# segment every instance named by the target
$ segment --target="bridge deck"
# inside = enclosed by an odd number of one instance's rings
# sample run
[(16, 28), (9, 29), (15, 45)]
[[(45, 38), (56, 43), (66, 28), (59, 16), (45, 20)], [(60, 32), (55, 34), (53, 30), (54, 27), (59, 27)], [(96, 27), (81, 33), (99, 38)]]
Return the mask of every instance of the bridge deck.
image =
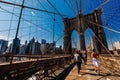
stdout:
[(77, 70), (77, 66), (75, 65), (74, 67), (68, 75), (65, 80), (120, 80), (120, 76), (118, 75), (113, 75), (109, 73), (106, 69), (101, 66), (100, 68), (101, 70), (100, 71), (100, 75), (99, 75), (96, 73), (95, 72), (93, 69), (93, 67), (90, 59), (89, 58), (87, 65), (82, 64), (82, 69), (80, 75), (78, 75)]

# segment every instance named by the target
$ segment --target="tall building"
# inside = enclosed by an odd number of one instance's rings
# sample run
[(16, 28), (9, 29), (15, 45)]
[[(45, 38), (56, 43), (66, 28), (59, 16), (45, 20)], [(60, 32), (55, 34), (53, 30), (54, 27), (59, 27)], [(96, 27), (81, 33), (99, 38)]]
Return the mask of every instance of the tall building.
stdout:
[(92, 36), (90, 42), (90, 49), (92, 50), (97, 48), (95, 36)]
[(54, 48), (56, 48), (56, 41), (54, 41), (53, 44), (54, 44)]
[(19, 38), (15, 38), (12, 43), (11, 50), (9, 51), (15, 54), (18, 54), (19, 53), (20, 43), (20, 39)]
[(13, 53), (11, 52), (12, 48), (11, 50), (12, 47), (12, 44), (10, 44), (7, 49), (6, 52), (7, 53)]
[(25, 53), (28, 54), (32, 54), (32, 49), (34, 42), (35, 44), (35, 39), (33, 37), (26, 46), (26, 50)]
[(62, 54), (63, 53), (62, 48), (62, 46), (57, 47), (55, 49), (55, 53), (58, 54)]
[(26, 46), (27, 45), (20, 45), (19, 55), (20, 54), (25, 54)]
[(6, 51), (8, 45), (8, 41), (1, 39), (0, 40), (0, 54)]
[(41, 49), (41, 54), (46, 54), (47, 50), (46, 51), (47, 47), (46, 45), (46, 41), (47, 40), (43, 39), (41, 41), (40, 51)]
[(96, 36), (92, 36), (90, 45), (89, 49), (91, 50), (95, 49), (98, 54), (100, 51), (100, 46), (101, 44), (98, 45), (98, 43), (101, 43), (97, 40)]
[(95, 48), (94, 43), (94, 39), (95, 38), (91, 37), (90, 44), (90, 48), (91, 50)]
[(41, 50), (41, 54), (46, 54), (47, 51), (45, 50), (47, 49), (46, 44), (41, 44), (40, 49)]
[(41, 44), (46, 44), (46, 40), (44, 39), (42, 39), (41, 42)]
[(37, 54), (37, 55), (41, 54), (40, 48), (40, 44), (37, 40), (37, 42), (33, 43), (32, 50), (32, 54)]
[(116, 49), (120, 49), (120, 41), (118, 41), (114, 43), (114, 45)]

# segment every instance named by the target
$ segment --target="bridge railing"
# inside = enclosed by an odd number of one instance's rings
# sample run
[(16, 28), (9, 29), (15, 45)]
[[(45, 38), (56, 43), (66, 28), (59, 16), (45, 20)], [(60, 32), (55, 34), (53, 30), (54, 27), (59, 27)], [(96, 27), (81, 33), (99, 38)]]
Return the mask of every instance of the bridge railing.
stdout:
[(105, 69), (107, 71), (112, 74), (119, 74), (120, 72), (120, 56), (116, 56), (112, 57), (109, 55), (105, 56), (107, 55), (102, 55), (102, 57), (100, 57), (101, 64)]
[[(34, 56), (32, 55), (30, 56), (29, 54), (29, 57), (26, 55), (19, 55), (19, 56), (22, 60), (22, 57), (26, 57), (31, 58), (28, 60), (23, 60), (15, 62), (14, 63), (14, 60), (12, 64), (7, 63), (3, 64), (0, 65), (0, 76), (2, 76), (1, 79), (9, 80), (13, 79), (12, 80), (16, 79), (14, 80), (20, 79), (20, 80), (29, 78), (30, 76), (35, 75), (41, 79), (42, 78), (49, 77), (51, 73), (52, 74), (54, 75), (53, 77), (57, 76), (56, 75), (54, 72), (59, 69), (61, 68), (65, 68), (63, 67), (67, 64), (70, 64), (71, 62), (71, 56), (69, 55), (57, 55), (46, 57), (47, 56), (42, 56), (43, 57), (45, 58), (41, 58), (41, 56), (37, 56), (32, 57)], [(14, 55), (14, 57), (18, 57), (18, 56), (18, 55)]]
[[(13, 55), (12, 58), (13, 56), (13, 61), (21, 61), (28, 60), (35, 59), (39, 58), (37, 59), (42, 58), (46, 58), (53, 57), (57, 55), (58, 57), (60, 55), (61, 57), (62, 54), (57, 54), (43, 55), (22, 55), (16, 54), (18, 55)], [(0, 57), (0, 63), (9, 62), (10, 62), (11, 59), (11, 54), (3, 54), (5, 55), (1, 54)], [(63, 54), (63, 55), (64, 55), (65, 54)]]

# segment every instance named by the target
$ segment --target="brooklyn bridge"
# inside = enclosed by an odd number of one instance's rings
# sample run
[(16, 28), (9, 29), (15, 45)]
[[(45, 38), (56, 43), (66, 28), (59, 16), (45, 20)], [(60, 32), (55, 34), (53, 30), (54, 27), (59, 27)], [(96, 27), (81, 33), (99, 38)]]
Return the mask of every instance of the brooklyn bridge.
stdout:
[[(62, 0), (0, 0), (0, 80), (120, 80), (120, 23), (120, 0)], [(95, 49), (95, 53), (99, 55), (98, 59), (100, 67), (100, 74), (97, 74), (94, 69), (92, 62), (91, 54), (93, 49)], [(77, 72), (77, 66), (74, 60), (74, 54), (76, 50), (79, 50), (83, 57), (80, 73), (80, 76)], [(85, 57), (88, 62), (85, 63)]]

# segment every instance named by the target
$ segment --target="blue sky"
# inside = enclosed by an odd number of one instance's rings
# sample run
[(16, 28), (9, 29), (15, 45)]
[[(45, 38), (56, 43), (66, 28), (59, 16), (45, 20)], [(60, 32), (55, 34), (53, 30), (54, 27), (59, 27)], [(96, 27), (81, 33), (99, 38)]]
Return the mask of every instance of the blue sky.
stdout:
[[(27, 39), (28, 41), (33, 37), (40, 42), (42, 38), (47, 40), (47, 42), (52, 42), (53, 26), (54, 24), (54, 39), (55, 41), (58, 40), (57, 43), (58, 47), (59, 45), (63, 45), (63, 36), (61, 39), (60, 37), (64, 35), (64, 30), (63, 17), (65, 18), (66, 17), (71, 18), (76, 16), (77, 14), (76, 9), (75, 0), (49, 0), (56, 8), (62, 15), (63, 16), (58, 15), (55, 15), (55, 17), (56, 21), (54, 23), (54, 14), (47, 13), (45, 12), (37, 11), (25, 8), (24, 10), (23, 8), (23, 13), (21, 21), (20, 28), (18, 36), (18, 38), (20, 38), (22, 45)], [(8, 40), (10, 43), (15, 36), (15, 34), (18, 22), (20, 11), (20, 7), (15, 6), (7, 5), (3, 3), (0, 3), (0, 38), (2, 38)], [(120, 5), (120, 0), (109, 0), (109, 2), (103, 6), (103, 12), (102, 17), (103, 25), (104, 27), (107, 22), (109, 27), (110, 28), (116, 30), (120, 32), (120, 8), (119, 3)], [(56, 12), (52, 6), (46, 1), (48, 0), (25, 0), (25, 4), (24, 5), (39, 9), (46, 10), (52, 12)], [(103, 2), (106, 0), (82, 0), (82, 7), (84, 15), (92, 12)], [(111, 34), (113, 43), (116, 41), (120, 41), (120, 35), (117, 33), (111, 31), (109, 32), (105, 28), (105, 32), (107, 37), (107, 41), (109, 45), (109, 47), (111, 47), (110, 38), (108, 33), (110, 33)], [(93, 34), (91, 30), (89, 28), (85, 33), (86, 42), (86, 46), (88, 46), (90, 42), (90, 38)], [(72, 36), (72, 42), (76, 42), (79, 44), (79, 40), (78, 33), (75, 31), (73, 31)], [(3, 0), (5, 1), (12, 2), (10, 3), (22, 4), (22, 0)], [(78, 4), (78, 9), (80, 12), (80, 0), (77, 0)], [(80, 46), (78, 45), (77, 45), (78, 48)], [(76, 34), (77, 36), (77, 37), (75, 36)], [(74, 43), (73, 46), (74, 48)], [(10, 32), (9, 30), (10, 28)]]

